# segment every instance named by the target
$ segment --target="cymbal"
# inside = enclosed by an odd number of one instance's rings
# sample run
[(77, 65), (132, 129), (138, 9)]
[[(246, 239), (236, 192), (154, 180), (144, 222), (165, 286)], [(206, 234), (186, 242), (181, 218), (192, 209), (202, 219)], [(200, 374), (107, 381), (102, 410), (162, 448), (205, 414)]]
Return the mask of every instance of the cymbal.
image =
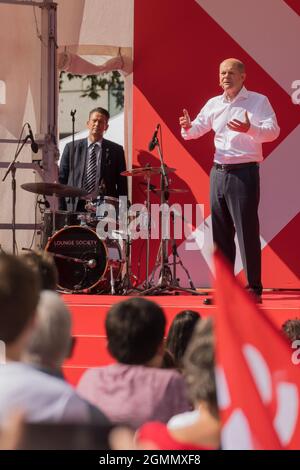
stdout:
[(20, 186), (27, 191), (39, 194), (51, 196), (72, 197), (78, 197), (87, 195), (88, 193), (86, 190), (70, 186), (57, 183), (51, 183), (40, 182), (36, 183), (25, 183)]
[[(185, 193), (189, 191), (188, 189), (176, 188), (169, 188), (168, 190), (164, 190), (167, 192), (172, 193)], [(160, 189), (155, 187), (154, 185), (150, 184), (150, 191), (155, 193), (159, 194), (163, 191)], [(146, 186), (147, 186), (147, 182), (142, 182), (139, 184)], [(147, 190), (146, 188), (145, 191)]]
[[(145, 166), (147, 167), (140, 167), (125, 171), (120, 174), (123, 176), (141, 176), (152, 175), (161, 173), (161, 167), (150, 167)], [(165, 167), (165, 171), (166, 173), (175, 172), (176, 170), (175, 168)]]
[(156, 189), (151, 189), (151, 191), (155, 193), (160, 194), (163, 192), (172, 193), (186, 193), (190, 190), (187, 189), (175, 188), (171, 188), (166, 190)]

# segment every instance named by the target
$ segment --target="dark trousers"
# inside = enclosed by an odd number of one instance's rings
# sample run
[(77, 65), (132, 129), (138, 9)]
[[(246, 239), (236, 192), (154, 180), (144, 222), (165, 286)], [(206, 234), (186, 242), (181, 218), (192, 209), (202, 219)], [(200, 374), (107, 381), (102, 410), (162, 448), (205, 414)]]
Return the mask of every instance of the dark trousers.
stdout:
[(240, 249), (242, 261), (248, 282), (248, 288), (260, 296), (262, 291), (261, 274), (261, 249), (259, 233), (258, 207), (260, 195), (259, 168), (257, 164), (248, 164), (246, 165), (237, 165), (235, 169), (233, 164), (228, 167), (220, 168), (213, 167), (210, 174), (210, 197), (213, 239), (217, 246), (230, 262), (234, 268), (236, 249), (234, 239), (236, 232)]

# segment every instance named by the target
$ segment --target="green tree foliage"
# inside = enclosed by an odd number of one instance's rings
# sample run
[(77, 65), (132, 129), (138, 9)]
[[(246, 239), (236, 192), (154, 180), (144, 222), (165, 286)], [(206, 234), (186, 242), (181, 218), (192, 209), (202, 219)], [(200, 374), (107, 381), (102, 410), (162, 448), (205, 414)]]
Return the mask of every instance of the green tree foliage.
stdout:
[(101, 95), (101, 90), (108, 90), (116, 99), (116, 106), (121, 109), (124, 107), (124, 83), (119, 72), (118, 71), (114, 71), (108, 74), (94, 75), (88, 75), (84, 76), (80, 75), (74, 75), (70, 73), (62, 72), (60, 74), (59, 87), (61, 91), (64, 76), (66, 76), (69, 81), (75, 78), (82, 78), (83, 86), (83, 92), (81, 97), (88, 97), (94, 100), (98, 99)]

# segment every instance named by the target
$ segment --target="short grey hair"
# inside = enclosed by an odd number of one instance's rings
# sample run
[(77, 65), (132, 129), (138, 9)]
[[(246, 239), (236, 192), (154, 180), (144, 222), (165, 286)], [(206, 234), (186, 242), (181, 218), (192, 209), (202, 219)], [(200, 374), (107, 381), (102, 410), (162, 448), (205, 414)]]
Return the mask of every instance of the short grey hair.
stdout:
[(71, 340), (71, 329), (72, 325), (70, 312), (64, 302), (56, 292), (46, 290), (41, 292), (37, 310), (36, 326), (33, 333), (24, 356), (24, 360), (38, 366), (45, 367), (61, 367), (62, 363), (67, 356), (70, 350)]

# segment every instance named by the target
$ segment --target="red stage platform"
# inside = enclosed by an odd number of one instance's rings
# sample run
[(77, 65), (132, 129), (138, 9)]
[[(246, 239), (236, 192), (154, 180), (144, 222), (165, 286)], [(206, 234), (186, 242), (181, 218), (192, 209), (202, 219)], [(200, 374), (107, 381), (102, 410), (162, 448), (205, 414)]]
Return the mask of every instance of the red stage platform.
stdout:
[[(64, 295), (63, 297), (72, 312), (73, 322), (73, 333), (76, 338), (76, 342), (73, 357), (65, 363), (64, 370), (66, 377), (70, 383), (75, 385), (86, 368), (108, 364), (114, 361), (106, 350), (106, 339), (104, 325), (105, 315), (110, 306), (115, 303), (125, 299), (126, 297), (106, 295)], [(279, 328), (286, 319), (300, 317), (300, 291), (272, 291), (263, 294), (263, 303), (260, 307), (275, 323)], [(203, 305), (204, 296), (171, 295), (169, 296), (146, 297), (150, 300), (153, 300), (161, 305), (166, 313), (168, 326), (176, 314), (180, 311), (186, 309), (199, 311), (204, 316), (214, 314), (215, 306), (209, 306)]]

